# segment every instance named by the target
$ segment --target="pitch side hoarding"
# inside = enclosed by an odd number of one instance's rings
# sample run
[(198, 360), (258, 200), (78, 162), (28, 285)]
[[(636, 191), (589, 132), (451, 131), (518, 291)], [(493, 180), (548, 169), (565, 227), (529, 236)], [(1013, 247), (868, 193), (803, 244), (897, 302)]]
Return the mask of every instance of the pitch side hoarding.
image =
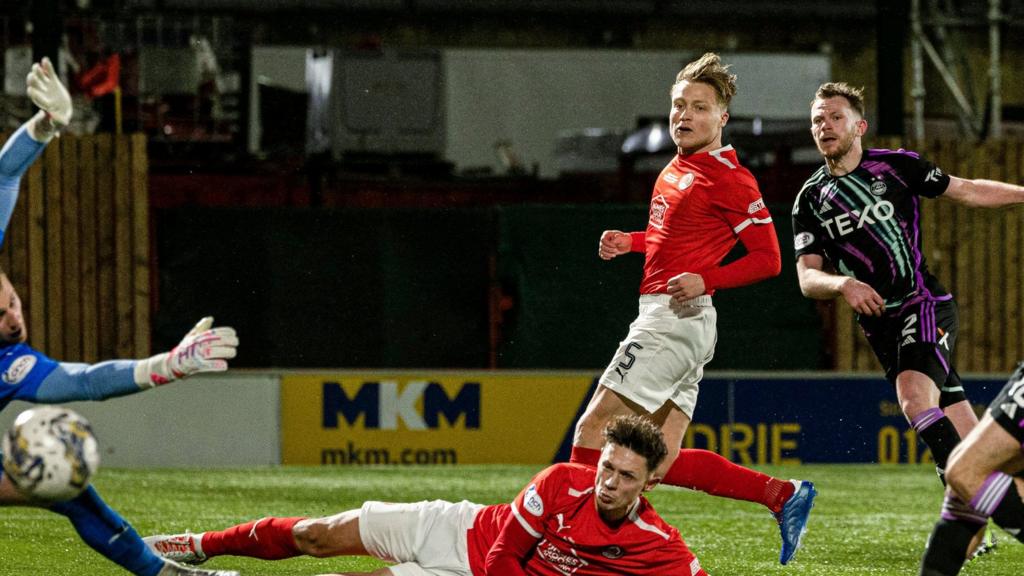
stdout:
[[(304, 465), (369, 465), (526, 463), (542, 465), (568, 459), (574, 425), (596, 384), (595, 372), (469, 372), (398, 371), (392, 372), (349, 372), (283, 375), (281, 389), (282, 463)], [(714, 374), (704, 379), (695, 413), (683, 446), (709, 449), (744, 465), (819, 463), (915, 463), (931, 461), (926, 446), (918, 440), (901, 413), (891, 386), (880, 378), (793, 373), (781, 375), (749, 374)], [(968, 394), (978, 411), (982, 410), (1006, 382), (1002, 377), (965, 378)]]

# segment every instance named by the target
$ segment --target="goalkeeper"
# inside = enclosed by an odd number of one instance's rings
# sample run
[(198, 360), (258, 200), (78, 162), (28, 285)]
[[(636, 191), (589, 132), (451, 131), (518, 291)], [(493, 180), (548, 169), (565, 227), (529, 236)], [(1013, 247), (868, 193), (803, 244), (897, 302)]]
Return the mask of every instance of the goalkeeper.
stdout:
[[(0, 411), (15, 400), (46, 404), (85, 400), (100, 400), (139, 392), (202, 372), (227, 370), (227, 360), (235, 356), (238, 341), (233, 328), (212, 328), (212, 318), (203, 318), (172, 351), (141, 360), (119, 360), (90, 365), (54, 361), (26, 344), (28, 334), (19, 297), (6, 274), (0, 269)], [(102, 555), (138, 576), (238, 576), (235, 572), (203, 570), (188, 568), (160, 558), (149, 551), (133, 528), (105, 503), (91, 486), (72, 500), (54, 503), (33, 501), (18, 491), (10, 480), (0, 471), (0, 506), (23, 505), (44, 507), (67, 517), (83, 540)], [(17, 198), (21, 177), (46, 146), (70, 120), (72, 111), (70, 96), (57, 77), (49, 60), (45, 58), (40, 63), (34, 64), (27, 78), (28, 95), (41, 110), (15, 132), (0, 151), (0, 244), (7, 229)]]

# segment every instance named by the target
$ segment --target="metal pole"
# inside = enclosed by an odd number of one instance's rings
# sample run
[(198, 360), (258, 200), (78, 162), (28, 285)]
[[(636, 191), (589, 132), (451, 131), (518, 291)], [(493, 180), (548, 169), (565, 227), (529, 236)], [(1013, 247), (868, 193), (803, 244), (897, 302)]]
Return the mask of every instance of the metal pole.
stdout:
[(1000, 27), (1002, 16), (1000, 0), (989, 0), (988, 18), (989, 22), (990, 61), (989, 73), (991, 98), (991, 110), (989, 134), (991, 138), (997, 139), (1002, 137), (1002, 109), (1001, 94)]
[(913, 123), (914, 127), (914, 137), (919, 143), (925, 139), (924, 114), (924, 100), (926, 92), (924, 86), (923, 59), (919, 32), (921, 31), (920, 0), (911, 0), (911, 24), (913, 32), (911, 36), (911, 48), (913, 76), (911, 93), (914, 103)]

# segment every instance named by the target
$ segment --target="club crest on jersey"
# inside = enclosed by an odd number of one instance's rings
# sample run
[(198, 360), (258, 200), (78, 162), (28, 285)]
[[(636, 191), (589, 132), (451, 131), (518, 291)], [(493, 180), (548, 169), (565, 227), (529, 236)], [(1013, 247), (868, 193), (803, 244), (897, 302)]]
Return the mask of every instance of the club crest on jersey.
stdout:
[(620, 558), (624, 555), (624, 551), (621, 547), (613, 545), (605, 548), (601, 552), (602, 556), (611, 559), (616, 559)]
[(872, 183), (870, 187), (870, 191), (873, 195), (877, 196), (881, 196), (885, 194), (887, 190), (887, 186), (883, 180), (877, 180)]
[(543, 516), (544, 508), (542, 499), (538, 492), (535, 484), (531, 484), (528, 489), (523, 501), (524, 508), (531, 514), (537, 517)]
[(649, 218), (650, 224), (658, 228), (662, 228), (664, 224), (666, 214), (669, 206), (667, 200), (660, 194), (653, 199), (652, 199)]
[(678, 183), (678, 190), (684, 190), (689, 187), (693, 183), (695, 179), (695, 175), (692, 173), (688, 173), (683, 175), (680, 179)]
[(810, 245), (814, 240), (814, 236), (809, 232), (801, 232), (795, 236), (794, 241), (794, 246), (795, 250), (799, 250), (804, 248)]
[(750, 204), (748, 207), (748, 214), (753, 214), (765, 208), (765, 205), (763, 199), (758, 199)]
[(4, 383), (11, 385), (15, 385), (21, 382), (31, 371), (37, 361), (36, 355), (23, 355), (13, 361), (6, 371), (0, 377)]

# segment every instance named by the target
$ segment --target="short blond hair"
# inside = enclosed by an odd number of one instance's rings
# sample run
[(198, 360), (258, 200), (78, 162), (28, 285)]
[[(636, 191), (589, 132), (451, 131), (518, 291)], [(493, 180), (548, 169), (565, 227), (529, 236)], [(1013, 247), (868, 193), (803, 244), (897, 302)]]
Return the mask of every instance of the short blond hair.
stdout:
[[(864, 88), (852, 86), (845, 82), (829, 82), (821, 85), (818, 89), (815, 95), (815, 100), (822, 99), (822, 100), (834, 97), (842, 97), (848, 100), (851, 107), (859, 114), (862, 119), (865, 115)], [(811, 102), (813, 107), (814, 101)]]
[(715, 90), (719, 104), (727, 108), (736, 92), (736, 75), (729, 73), (729, 66), (722, 63), (718, 54), (711, 52), (707, 52), (700, 58), (686, 65), (677, 75), (673, 87), (684, 81), (705, 83)]

